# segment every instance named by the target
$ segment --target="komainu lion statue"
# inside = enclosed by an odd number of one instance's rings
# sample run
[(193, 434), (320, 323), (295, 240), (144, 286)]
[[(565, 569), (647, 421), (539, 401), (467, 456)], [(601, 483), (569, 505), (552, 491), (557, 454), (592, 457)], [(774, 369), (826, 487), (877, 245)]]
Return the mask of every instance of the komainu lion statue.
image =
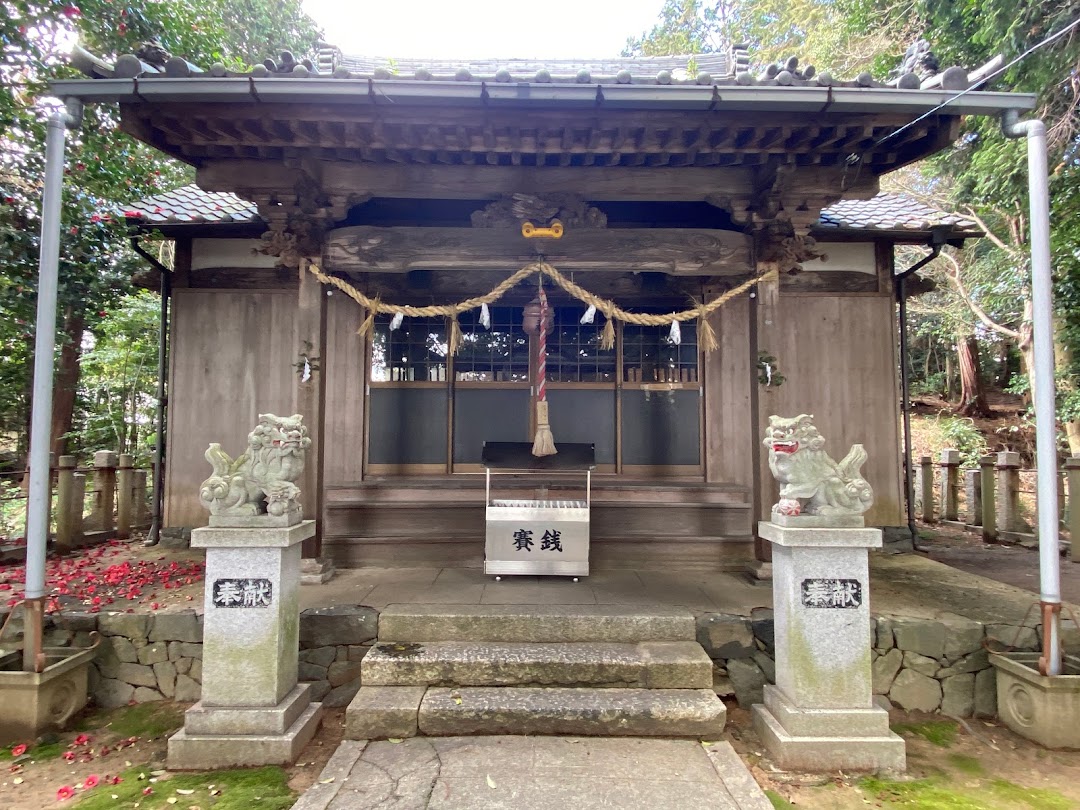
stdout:
[(219, 443), (211, 443), (204, 456), (213, 468), (213, 474), (200, 486), (200, 499), (213, 516), (253, 516), (265, 514), (281, 516), (300, 509), (299, 499), (300, 491), (295, 483), (303, 473), (305, 453), (312, 443), (300, 415), (281, 417), (271, 414), (259, 414), (259, 424), (249, 434), (247, 451), (234, 460), (222, 450)]
[(769, 448), (769, 468), (780, 485), (780, 500), (773, 508), (773, 512), (785, 515), (858, 516), (867, 511), (873, 502), (873, 492), (867, 481), (859, 473), (868, 456), (861, 444), (855, 444), (841, 462), (835, 462), (823, 449), (825, 441), (814, 425), (812, 415), (803, 414), (792, 418), (771, 416), (764, 440), (765, 446)]

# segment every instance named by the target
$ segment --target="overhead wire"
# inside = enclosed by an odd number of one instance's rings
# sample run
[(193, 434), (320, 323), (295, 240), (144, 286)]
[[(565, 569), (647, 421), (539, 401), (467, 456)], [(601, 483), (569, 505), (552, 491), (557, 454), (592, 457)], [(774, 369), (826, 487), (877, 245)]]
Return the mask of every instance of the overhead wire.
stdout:
[[(1080, 17), (1057, 32), (1048, 36), (1040, 42), (1028, 49), (1008, 63), (992, 72), (975, 84), (961, 91), (899, 128), (887, 134), (876, 141), (863, 152), (873, 149), (926, 119), (953, 103), (960, 98), (974, 91), (980, 86), (995, 79), (1040, 49), (1056, 41), (1080, 26)], [(854, 153), (847, 158), (849, 163), (861, 162), (863, 155)]]

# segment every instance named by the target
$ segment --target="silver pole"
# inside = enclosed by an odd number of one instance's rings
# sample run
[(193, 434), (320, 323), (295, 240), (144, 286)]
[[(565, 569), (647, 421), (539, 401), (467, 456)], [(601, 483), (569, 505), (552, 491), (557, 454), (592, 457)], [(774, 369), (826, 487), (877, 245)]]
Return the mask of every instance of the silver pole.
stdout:
[(1038, 120), (1019, 122), (1015, 110), (1003, 113), (1003, 132), (1012, 139), (1026, 136), (1027, 144), (1030, 220), (1030, 242), (1033, 309), (1033, 347), (1034, 351), (1033, 388), (1036, 419), (1037, 498), (1040, 563), (1040, 581), (1044, 642), (1040, 667), (1046, 675), (1060, 675), (1062, 671), (1059, 619), (1061, 599), (1058, 512), (1055, 383), (1048, 174), (1048, 160), (1045, 124)]
[(25, 596), (29, 621), (24, 649), (24, 669), (40, 671), (42, 599), (45, 595), (45, 565), (51, 495), (50, 453), (55, 339), (57, 308), (59, 245), (66, 128), (75, 122), (82, 109), (77, 101), (69, 105), (68, 112), (58, 111), (51, 115), (47, 124), (46, 157), (41, 222), (30, 445), (30, 468), (26, 531), (27, 547)]

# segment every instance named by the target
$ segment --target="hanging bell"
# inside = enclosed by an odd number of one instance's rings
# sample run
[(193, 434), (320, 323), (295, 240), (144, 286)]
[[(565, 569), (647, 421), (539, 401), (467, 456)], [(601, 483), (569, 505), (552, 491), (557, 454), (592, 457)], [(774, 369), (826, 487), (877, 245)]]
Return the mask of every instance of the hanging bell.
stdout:
[(404, 315), (400, 311), (394, 314), (389, 327), (390, 331), (394, 331), (400, 328), (403, 322)]
[(590, 324), (594, 323), (595, 316), (597, 309), (595, 305), (590, 305), (580, 319), (580, 324)]
[[(530, 335), (535, 335), (539, 334), (539, 327), (541, 312), (541, 305), (539, 295), (525, 306), (523, 313), (523, 330)], [(547, 308), (547, 316), (545, 320), (545, 332), (550, 334), (552, 330), (554, 322), (554, 309), (550, 304)]]

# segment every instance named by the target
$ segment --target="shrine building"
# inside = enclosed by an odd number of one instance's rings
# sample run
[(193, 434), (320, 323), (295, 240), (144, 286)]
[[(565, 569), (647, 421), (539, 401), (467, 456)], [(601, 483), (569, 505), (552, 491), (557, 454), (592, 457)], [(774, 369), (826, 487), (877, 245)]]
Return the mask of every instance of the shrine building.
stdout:
[[(531, 442), (537, 427), (539, 285), (546, 300), (546, 398), (554, 443), (594, 445), (590, 558), (594, 567), (740, 569), (768, 552), (753, 530), (777, 498), (761, 441), (769, 415), (813, 414), (834, 459), (862, 442), (875, 498), (866, 525), (906, 529), (898, 375), (897, 245), (959, 244), (980, 234), (973, 223), (879, 191), (880, 176), (950, 146), (965, 115), (1030, 109), (1031, 97), (978, 89), (983, 76), (957, 68), (921, 76), (909, 69), (885, 85), (864, 74), (848, 82), (791, 61), (751, 74), (747, 51), (680, 57), (458, 63), (353, 58), (327, 47), (301, 64), (288, 53), (245, 74), (131, 53), (108, 65), (82, 52), (75, 61), (88, 78), (54, 83), (55, 95), (88, 103), (118, 101), (123, 131), (196, 168), (196, 184), (130, 206), (130, 221), (176, 241), (171, 287), (164, 526), (205, 525), (198, 487), (211, 471), (202, 455), (210, 441), (237, 455), (259, 413), (302, 414), (313, 439), (302, 488), (305, 516), (319, 520), (305, 557), (329, 557), (339, 566), (479, 566), (484, 555), (485, 485), (481, 456), (485, 442)], [(578, 478), (553, 471), (499, 476), (503, 497), (576, 491)], [(538, 268), (488, 304), (449, 309), (486, 296), (521, 269)]]

